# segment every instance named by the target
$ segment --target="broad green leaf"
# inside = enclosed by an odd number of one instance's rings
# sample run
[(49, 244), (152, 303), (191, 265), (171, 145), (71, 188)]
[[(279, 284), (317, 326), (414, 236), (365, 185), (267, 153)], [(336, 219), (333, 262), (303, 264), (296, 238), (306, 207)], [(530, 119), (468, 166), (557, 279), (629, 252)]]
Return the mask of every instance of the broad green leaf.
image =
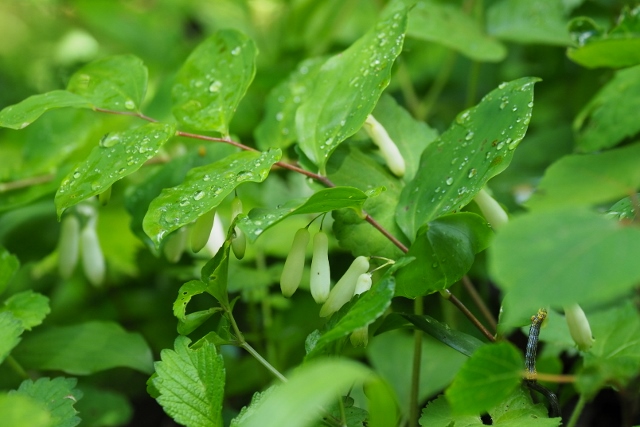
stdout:
[[(349, 144), (344, 144), (337, 149), (327, 165), (328, 176), (336, 185), (353, 186), (367, 192), (379, 186), (383, 186), (386, 190), (376, 197), (371, 197), (364, 203), (364, 209), (387, 230), (401, 241), (406, 244), (402, 232), (398, 227), (395, 220), (394, 209), (398, 202), (402, 184), (388, 170), (358, 148)], [(342, 247), (351, 251), (354, 256), (362, 255), (367, 256), (373, 255), (389, 257), (395, 259), (402, 255), (401, 251), (380, 233), (372, 231), (372, 226), (351, 210), (339, 210), (333, 212), (334, 223), (333, 230)]]
[(410, 10), (407, 31), (407, 36), (438, 43), (455, 50), (472, 59), (478, 61), (497, 62), (503, 60), (508, 52), (503, 44), (486, 34), (477, 21), (467, 14), (457, 5), (443, 3), (432, 0), (424, 0), (416, 3), (414, 7)]
[(565, 9), (560, 1), (554, 0), (500, 0), (490, 6), (487, 12), (487, 26), (489, 34), (504, 40), (519, 43), (533, 43), (568, 46), (571, 42), (567, 28), (567, 19), (565, 15)]
[(94, 107), (118, 111), (132, 111), (139, 112), (146, 93), (148, 72), (141, 59), (131, 55), (120, 55), (108, 57), (94, 61), (80, 68), (71, 78), (67, 86), (67, 90), (83, 97), (91, 102)]
[[(607, 216), (613, 218), (620, 220), (633, 220), (636, 215), (635, 208), (631, 199), (631, 197), (626, 197), (613, 205), (607, 212)], [(636, 194), (635, 198), (636, 197), (640, 197), (640, 194)]]
[(594, 345), (590, 351), (584, 355), (584, 364), (578, 375), (577, 387), (580, 392), (592, 398), (602, 386), (608, 383), (612, 383), (617, 385), (626, 384), (634, 378), (640, 368), (640, 316), (637, 309), (629, 300), (628, 301), (622, 305), (594, 315), (589, 317), (590, 324), (595, 341)]
[(295, 121), (296, 112), (301, 103), (308, 98), (313, 88), (319, 69), (327, 58), (322, 57), (308, 59), (300, 63), (287, 79), (274, 88), (267, 97), (264, 117), (256, 129), (255, 136), (257, 145), (262, 151), (271, 148), (278, 148), (285, 149), (297, 140), (297, 135)]
[(589, 152), (615, 146), (627, 138), (632, 137), (640, 132), (640, 123), (628, 112), (640, 109), (640, 65), (617, 72), (611, 81), (606, 84), (580, 112), (576, 118), (573, 125), (577, 136), (577, 146), (580, 151)]
[(416, 261), (399, 271), (396, 277), (397, 282), (396, 295), (411, 298), (444, 290), (462, 278), (470, 269), (475, 259), (475, 255), (488, 247), (493, 236), (493, 232), (484, 219), (475, 213), (463, 212), (457, 214), (445, 215), (431, 221), (419, 230), (415, 241), (406, 256), (416, 257)]
[(55, 90), (44, 94), (40, 94), (32, 96), (15, 105), (4, 108), (0, 113), (0, 127), (5, 127), (13, 129), (23, 129), (36, 120), (47, 111), (53, 109), (69, 107), (80, 108), (93, 108), (93, 105), (87, 100), (80, 96), (64, 90)]
[(302, 214), (330, 212), (337, 209), (350, 208), (360, 214), (363, 206), (367, 199), (367, 195), (359, 189), (352, 187), (334, 187), (320, 190), (307, 199), (297, 199), (291, 200), (283, 205), (273, 209), (269, 209), (257, 208), (250, 211), (248, 216), (238, 222), (238, 226), (247, 236), (252, 243), (266, 230), (289, 216)]
[(11, 352), (14, 347), (16, 347), (21, 340), (20, 335), (25, 331), (20, 320), (13, 316), (12, 312), (0, 312), (0, 363), (2, 363)]
[(515, 388), (519, 385), (524, 364), (523, 358), (519, 351), (511, 344), (507, 342), (502, 342), (495, 344), (488, 344), (479, 348), (466, 362), (462, 367), (451, 385), (445, 393), (453, 413), (463, 415), (473, 415), (485, 412), (493, 407), (509, 396)]
[(3, 394), (0, 394), (0, 414), (2, 414), (2, 421), (5, 425), (13, 427), (51, 427), (52, 418), (49, 412), (36, 400), (24, 395), (14, 393), (12, 394)]
[(174, 350), (166, 349), (161, 351), (161, 361), (155, 363), (156, 376), (152, 379), (153, 384), (161, 394), (156, 400), (175, 421), (188, 427), (210, 427), (223, 426), (221, 413), (224, 396), (225, 370), (222, 356), (217, 354), (215, 345), (206, 343), (196, 350), (189, 348), (190, 339), (182, 336), (175, 339)]
[(452, 412), (451, 408), (444, 395), (440, 395), (438, 398), (428, 403), (428, 405), (423, 409), (419, 424), (424, 427), (449, 427), (453, 426), (468, 427), (479, 427), (484, 425), (479, 415), (456, 415)]
[(17, 257), (13, 255), (2, 246), (0, 244), (0, 294), (2, 294), (7, 287), (10, 281), (15, 273), (20, 267), (20, 263)]
[(41, 324), (46, 315), (50, 313), (49, 298), (41, 294), (28, 290), (13, 295), (4, 302), (4, 307), (0, 307), (0, 312), (4, 311), (8, 311), (12, 313), (14, 317), (22, 322), (22, 327), (27, 330), (31, 330), (33, 327)]
[(558, 307), (574, 303), (601, 303), (629, 291), (635, 287), (640, 279), (640, 266), (637, 261), (640, 250), (640, 229), (605, 217), (600, 214), (584, 210), (568, 210), (564, 209), (523, 215), (512, 220), (497, 235), (489, 251), (489, 270), (496, 283), (508, 295), (504, 314), (510, 317), (522, 313), (535, 313), (537, 309), (551, 304)]
[(414, 179), (403, 189), (396, 213), (398, 225), (412, 241), (421, 226), (442, 215), (456, 211), (468, 204), (484, 186), (489, 179), (506, 169), (513, 156), (513, 151), (524, 137), (531, 115), (533, 104), (533, 85), (538, 79), (529, 77), (502, 84), (483, 98), (479, 104), (459, 114), (448, 130), (426, 148), (421, 157), (419, 170)]
[(83, 384), (82, 389), (84, 396), (75, 406), (82, 418), (82, 427), (114, 427), (127, 425), (131, 420), (133, 413), (133, 408), (125, 394), (98, 388)]
[[(397, 398), (393, 389), (389, 383), (380, 378), (369, 382), (366, 389), (366, 393), (368, 400), (369, 417), (367, 427), (384, 427), (397, 425), (398, 421), (398, 407)], [(362, 423), (353, 426), (358, 427), (366, 424)]]
[(181, 124), (193, 129), (207, 131), (216, 131), (226, 136), (229, 132), (228, 126), (240, 101), (244, 96), (255, 75), (255, 61), (257, 50), (252, 40), (236, 30), (226, 29), (215, 33), (198, 46), (190, 55), (176, 76), (172, 92), (174, 104), (173, 114)]
[(87, 375), (97, 372), (117, 367), (127, 367), (145, 373), (149, 373), (153, 370), (151, 350), (140, 334), (127, 332), (116, 323), (99, 321), (92, 321), (76, 325), (49, 328), (42, 331), (38, 330), (26, 336), (20, 346), (15, 349), (14, 355), (26, 369), (53, 370), (59, 370), (75, 375)]
[(247, 419), (251, 417), (259, 405), (259, 402), (267, 397), (275, 390), (274, 386), (268, 388), (262, 392), (257, 392), (252, 395), (251, 401), (249, 405), (242, 408), (240, 412), (235, 418), (231, 420), (230, 427), (241, 427), (243, 423)]
[(175, 135), (175, 126), (168, 124), (150, 123), (137, 128), (119, 132), (113, 132), (106, 135), (100, 140), (100, 145), (92, 150), (89, 157), (72, 170), (62, 182), (56, 194), (55, 201), (59, 218), (65, 209), (91, 197), (99, 194), (110, 188), (113, 183), (138, 170), (144, 163), (155, 155), (163, 144)]
[(186, 307), (193, 296), (201, 294), (207, 291), (208, 285), (201, 281), (197, 280), (192, 280), (182, 285), (178, 292), (178, 296), (173, 305), (173, 310), (174, 316), (178, 318), (178, 332), (183, 335), (187, 335), (193, 331), (208, 319), (216, 312), (220, 310), (219, 308), (213, 308), (198, 311), (188, 314), (186, 312)]
[(319, 409), (338, 398), (339, 394), (343, 392), (355, 382), (360, 382), (369, 378), (371, 374), (370, 370), (362, 365), (352, 361), (340, 359), (326, 359), (311, 362), (303, 365), (289, 376), (287, 383), (278, 386), (267, 396), (259, 400), (256, 407), (246, 417), (242, 423), (238, 423), (237, 427), (306, 427), (311, 426), (324, 415)]
[(296, 129), (300, 146), (305, 155), (324, 172), (327, 160), (340, 143), (360, 129), (368, 116), (373, 110), (382, 92), (389, 82), (392, 64), (402, 49), (407, 17), (405, 7), (399, 7), (392, 10), (376, 24), (376, 26), (343, 52), (331, 58), (324, 63), (315, 78), (316, 82), (312, 93), (298, 109), (296, 115)]
[(640, 186), (640, 142), (620, 148), (604, 152), (585, 155), (572, 155), (564, 157), (550, 166), (546, 171), (534, 195), (527, 201), (526, 206), (532, 209), (554, 209), (572, 206), (587, 206), (609, 201), (634, 193)]
[(397, 146), (405, 161), (406, 170), (403, 179), (406, 182), (411, 181), (418, 170), (420, 154), (423, 152), (427, 145), (434, 141), (438, 135), (437, 131), (431, 128), (425, 123), (415, 119), (389, 95), (383, 94), (377, 104), (373, 112), (375, 119), (382, 124), (391, 138)]
[(80, 424), (81, 419), (75, 415), (79, 413), (74, 409), (74, 404), (83, 397), (83, 393), (79, 390), (75, 388), (77, 381), (75, 378), (70, 378), (58, 377), (53, 379), (45, 378), (41, 378), (36, 381), (26, 380), (21, 383), (17, 391), (10, 393), (29, 397), (36, 401), (49, 412), (52, 426), (61, 427), (72, 427)]
[(216, 207), (238, 186), (245, 182), (261, 182), (265, 180), (273, 164), (279, 160), (281, 153), (279, 149), (264, 152), (244, 151), (230, 155), (216, 162), (190, 170), (180, 185), (162, 190), (161, 194), (153, 200), (143, 221), (143, 229), (157, 247), (166, 235), (195, 220), (201, 215)]

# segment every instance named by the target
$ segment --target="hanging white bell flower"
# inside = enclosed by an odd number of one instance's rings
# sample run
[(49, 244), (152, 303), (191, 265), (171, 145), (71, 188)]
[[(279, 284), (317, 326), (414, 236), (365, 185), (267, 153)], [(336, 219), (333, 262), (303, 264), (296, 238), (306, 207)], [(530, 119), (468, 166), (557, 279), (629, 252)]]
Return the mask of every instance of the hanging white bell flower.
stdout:
[(405, 162), (397, 146), (388, 134), (386, 130), (372, 115), (368, 115), (364, 125), (365, 130), (372, 140), (378, 147), (382, 156), (385, 160), (389, 168), (396, 176), (400, 177), (404, 176), (406, 169)]
[(179, 229), (170, 234), (167, 238), (163, 248), (163, 252), (167, 260), (171, 263), (177, 263), (180, 259), (184, 251), (187, 244), (187, 240), (188, 236), (186, 227), (180, 227)]
[(79, 254), (79, 250), (80, 222), (75, 214), (68, 214), (62, 221), (59, 241), (58, 246), (58, 270), (61, 277), (65, 279), (70, 278), (77, 265)]
[(281, 275), (280, 284), (283, 296), (290, 297), (297, 289), (301, 281), (304, 268), (306, 249), (310, 238), (310, 234), (307, 228), (301, 228), (295, 234), (291, 249), (288, 255)]
[(492, 198), (484, 188), (476, 195), (474, 200), (480, 209), (485, 218), (492, 228), (497, 231), (510, 221), (507, 214), (505, 211), (496, 200)]
[(328, 239), (326, 233), (320, 231), (314, 235), (313, 244), (313, 251), (310, 275), (310, 291), (316, 303), (320, 304), (326, 301), (330, 292), (330, 266), (328, 256)]
[[(237, 259), (241, 259), (244, 257), (246, 249), (246, 237), (242, 230), (236, 226), (234, 228), (234, 236), (231, 244), (233, 252)], [(243, 210), (242, 201), (236, 196), (233, 200), (231, 206), (232, 211), (231, 220), (232, 222)]]
[(195, 253), (199, 252), (207, 243), (211, 234), (213, 228), (215, 215), (217, 210), (213, 209), (212, 210), (200, 216), (195, 222), (191, 230), (190, 237), (192, 251)]
[(592, 335), (590, 325), (584, 312), (578, 304), (574, 304), (564, 307), (566, 321), (568, 325), (570, 334), (580, 351), (586, 352), (590, 350), (595, 341)]
[(82, 256), (82, 262), (84, 273), (91, 284), (95, 286), (99, 286), (103, 284), (105, 277), (105, 259), (99, 243), (96, 227), (96, 217), (91, 217), (81, 232), (80, 245)]
[(336, 284), (331, 291), (327, 300), (320, 310), (320, 317), (326, 317), (336, 312), (354, 296), (356, 286), (359, 276), (367, 272), (369, 268), (369, 261), (367, 257), (359, 256), (353, 261), (351, 265), (342, 277)]

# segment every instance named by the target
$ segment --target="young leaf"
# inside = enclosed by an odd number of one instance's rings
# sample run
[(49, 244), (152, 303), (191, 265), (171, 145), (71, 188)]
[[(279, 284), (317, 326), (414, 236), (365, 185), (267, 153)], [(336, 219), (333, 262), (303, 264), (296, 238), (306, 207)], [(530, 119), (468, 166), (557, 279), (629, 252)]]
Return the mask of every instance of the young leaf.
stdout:
[(42, 331), (37, 331), (26, 336), (20, 346), (14, 350), (14, 354), (26, 369), (59, 370), (75, 375), (86, 375), (116, 367), (127, 367), (149, 374), (152, 370), (152, 354), (148, 345), (140, 334), (126, 332), (120, 325), (110, 322), (93, 321), (71, 326), (52, 327)]
[(313, 162), (324, 172), (327, 160), (339, 144), (358, 131), (374, 108), (383, 90), (389, 84), (391, 68), (395, 59), (401, 53), (406, 23), (406, 9), (397, 6), (378, 22), (376, 27), (363, 36), (345, 51), (327, 60), (323, 65), (315, 78), (316, 82), (312, 93), (298, 109), (296, 115), (296, 128), (301, 149), (306, 155)]
[(190, 55), (176, 76), (172, 92), (174, 104), (173, 113), (180, 123), (192, 129), (218, 132), (225, 136), (229, 134), (228, 126), (239, 103), (253, 79), (255, 75), (255, 61), (257, 50), (252, 40), (236, 30), (227, 29), (218, 31), (198, 46)]
[(20, 335), (25, 331), (20, 320), (13, 316), (12, 312), (0, 312), (0, 363), (2, 363), (11, 352), (14, 347), (16, 347), (21, 340)]
[(48, 427), (52, 426), (50, 413), (36, 400), (24, 395), (14, 393), (10, 394), (0, 393), (0, 411), (3, 423), (8, 426), (17, 427)]
[(514, 150), (525, 135), (531, 115), (533, 104), (533, 85), (538, 79), (529, 77), (502, 84), (483, 98), (479, 104), (459, 114), (455, 121), (448, 130), (426, 148), (421, 157), (419, 170), (414, 179), (403, 189), (396, 213), (396, 217), (400, 227), (410, 239), (414, 239), (417, 231), (422, 225), (444, 214), (457, 211), (469, 203), (484, 186), (489, 179), (506, 169), (512, 159)]
[(4, 307), (0, 307), (0, 312), (5, 311), (11, 312), (15, 318), (21, 321), (24, 329), (29, 330), (33, 327), (41, 324), (46, 315), (50, 313), (49, 298), (41, 294), (28, 290), (13, 295), (4, 302)]
[(163, 189), (160, 195), (153, 200), (143, 221), (143, 229), (157, 247), (167, 234), (195, 220), (200, 216), (218, 206), (236, 187), (245, 182), (261, 182), (265, 180), (273, 164), (279, 160), (281, 153), (279, 149), (266, 152), (245, 151), (233, 154), (216, 162), (190, 170), (182, 184), (175, 187)]
[(449, 427), (453, 425), (458, 425), (466, 427), (480, 427), (484, 425), (479, 415), (457, 415), (453, 414), (451, 408), (444, 395), (440, 395), (438, 398), (428, 403), (428, 405), (423, 409), (419, 424), (424, 427)]
[(602, 88), (580, 112), (576, 117), (573, 124), (577, 137), (577, 146), (580, 151), (589, 152), (612, 147), (620, 143), (626, 138), (632, 137), (640, 132), (640, 123), (627, 113), (631, 111), (635, 111), (640, 108), (640, 65), (616, 72), (613, 78)]
[(511, 344), (507, 342), (502, 342), (495, 344), (488, 344), (481, 347), (472, 355), (462, 367), (451, 385), (445, 392), (448, 401), (454, 413), (462, 415), (473, 415), (485, 412), (509, 396), (520, 382), (520, 374), (524, 366), (524, 360), (519, 351)]
[(91, 102), (94, 107), (119, 111), (139, 111), (146, 92), (148, 76), (148, 71), (141, 59), (131, 55), (118, 55), (104, 58), (94, 61), (80, 68), (71, 78), (67, 86), (67, 90), (83, 97)]
[(476, 254), (488, 247), (492, 237), (493, 233), (483, 218), (473, 213), (467, 212), (442, 216), (430, 222), (419, 230), (415, 241), (406, 256), (416, 257), (416, 261), (412, 263), (406, 268), (400, 270), (396, 276), (397, 284), (396, 296), (403, 296), (411, 298), (444, 290), (462, 278), (472, 266)]
[(514, 316), (518, 313), (535, 312), (538, 308), (549, 305), (560, 306), (576, 303), (580, 304), (601, 303), (634, 289), (640, 279), (640, 266), (637, 261), (637, 255), (640, 251), (640, 230), (590, 211), (564, 209), (523, 215), (509, 222), (496, 237), (489, 253), (489, 270), (496, 283), (507, 295), (506, 315)]
[(36, 120), (47, 111), (53, 109), (69, 107), (80, 108), (93, 108), (93, 105), (87, 100), (80, 96), (64, 90), (56, 90), (42, 94), (35, 95), (28, 98), (15, 105), (4, 108), (0, 113), (0, 127), (5, 127), (13, 129), (22, 129)]
[(113, 132), (104, 136), (100, 142), (100, 146), (94, 148), (87, 159), (70, 172), (62, 182), (56, 194), (55, 201), (59, 218), (65, 209), (91, 197), (100, 194), (109, 188), (115, 182), (136, 171), (148, 160), (153, 157), (164, 143), (174, 136), (175, 127), (169, 124), (155, 123), (150, 123), (134, 129), (118, 132)]
[(564, 157), (553, 164), (546, 170), (545, 174), (536, 191), (526, 204), (530, 209), (554, 209), (572, 206), (587, 206), (609, 201), (635, 192), (640, 186), (640, 143), (631, 145), (601, 153), (597, 153), (586, 155), (572, 155)]
[(191, 340), (186, 337), (181, 336), (175, 339), (174, 350), (164, 349), (161, 353), (161, 361), (155, 363), (156, 376), (152, 377), (152, 383), (161, 394), (156, 400), (175, 421), (188, 427), (223, 427), (221, 414), (224, 395), (225, 371), (222, 356), (217, 354), (215, 345), (205, 342), (196, 351), (188, 346)]
[(80, 418), (76, 416), (77, 412), (73, 405), (82, 398), (83, 394), (80, 390), (74, 388), (77, 382), (76, 378), (70, 378), (58, 377), (53, 379), (45, 378), (41, 378), (34, 382), (30, 380), (23, 381), (17, 391), (11, 393), (29, 397), (36, 401), (50, 413), (51, 425), (58, 427), (72, 427), (80, 424)]
[(0, 244), (0, 294), (2, 294), (8, 285), (15, 272), (17, 271), (20, 265), (18, 258), (14, 255), (13, 255), (2, 246)]
[(457, 51), (473, 60), (479, 61), (496, 62), (501, 61), (506, 56), (507, 50), (505, 46), (497, 40), (488, 36), (474, 18), (465, 12), (458, 5), (445, 4), (431, 0), (420, 1), (410, 10), (407, 31), (407, 36), (441, 44)]
[(229, 302), (227, 287), (228, 283), (229, 257), (234, 228), (238, 221), (234, 221), (230, 227), (227, 234), (226, 239), (222, 246), (217, 252), (214, 257), (205, 264), (201, 270), (201, 278), (202, 282), (207, 283), (207, 292), (214, 296), (224, 308), (230, 310), (231, 306)]
[(187, 335), (197, 328), (215, 313), (220, 309), (212, 308), (188, 314), (186, 314), (186, 307), (193, 296), (201, 294), (207, 291), (208, 285), (199, 280), (192, 280), (182, 285), (178, 292), (178, 296), (173, 305), (173, 314), (178, 320), (178, 332), (183, 335)]
[(264, 231), (292, 215), (329, 212), (337, 209), (350, 208), (361, 214), (363, 204), (367, 201), (367, 195), (359, 189), (351, 187), (334, 187), (320, 190), (307, 199), (303, 200), (297, 199), (291, 200), (283, 205), (274, 209), (265, 209), (259, 208), (251, 210), (248, 216), (243, 218), (238, 222), (238, 226), (247, 236), (251, 242), (254, 242)]

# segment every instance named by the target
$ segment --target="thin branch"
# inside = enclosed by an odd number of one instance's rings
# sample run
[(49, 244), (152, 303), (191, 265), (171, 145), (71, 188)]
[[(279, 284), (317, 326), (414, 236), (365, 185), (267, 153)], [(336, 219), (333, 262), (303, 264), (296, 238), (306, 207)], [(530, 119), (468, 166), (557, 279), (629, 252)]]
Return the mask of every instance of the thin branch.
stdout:
[[(417, 328), (414, 332), (414, 345), (412, 371), (412, 378), (410, 392), (410, 404), (409, 427), (417, 427), (419, 418), (419, 402), (420, 376), (422, 356), (422, 331)], [(414, 301), (414, 314), (419, 315), (423, 315), (423, 297), (417, 297)]]
[(465, 288), (478, 308), (481, 312), (491, 327), (495, 334), (497, 327), (497, 322), (495, 318), (477, 291), (475, 287), (467, 275), (464, 275), (462, 279), (463, 284)]
[(365, 215), (365, 220), (371, 224), (375, 228), (379, 231), (389, 240), (395, 245), (403, 252), (406, 253), (408, 252), (408, 248), (387, 230), (381, 225), (372, 217), (367, 213), (363, 211)]
[[(537, 372), (536, 375), (536, 380), (557, 383), (576, 383), (577, 377), (573, 375), (549, 374)], [(523, 377), (526, 377), (527, 373), (523, 371)]]
[(456, 306), (474, 325), (489, 341), (494, 342), (496, 341), (495, 337), (493, 336), (467, 308), (463, 303), (459, 300), (448, 290), (445, 290), (441, 292), (441, 296), (442, 295)]
[(54, 176), (53, 174), (47, 174), (45, 175), (37, 176), (15, 181), (0, 183), (0, 193), (11, 191), (28, 187), (39, 184), (45, 183), (53, 180)]
[(105, 109), (96, 107), (93, 111), (101, 112), (109, 114), (120, 115), (135, 117), (154, 123), (158, 122), (158, 120), (154, 119), (143, 114), (139, 112), (127, 112)]
[(283, 382), (287, 382), (287, 379), (274, 367), (265, 359), (249, 344), (243, 340), (240, 346), (248, 352), (259, 362), (271, 372), (276, 377)]

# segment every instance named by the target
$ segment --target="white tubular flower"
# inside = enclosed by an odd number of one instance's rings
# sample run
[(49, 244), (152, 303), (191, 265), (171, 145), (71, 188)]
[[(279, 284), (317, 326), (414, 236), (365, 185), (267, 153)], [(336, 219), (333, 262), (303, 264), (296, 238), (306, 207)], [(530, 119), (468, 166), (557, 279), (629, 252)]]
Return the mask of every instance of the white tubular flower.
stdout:
[(573, 304), (565, 307), (564, 306), (565, 316), (569, 329), (571, 335), (579, 350), (585, 352), (589, 351), (595, 341), (592, 335), (588, 320), (584, 312), (578, 304)]
[(95, 286), (99, 286), (103, 284), (105, 277), (105, 260), (100, 246), (96, 229), (96, 217), (91, 217), (81, 232), (81, 241), (80, 245), (82, 256), (82, 262), (84, 273), (91, 284)]
[(364, 273), (359, 276), (356, 282), (356, 286), (355, 288), (354, 295), (359, 295), (371, 289), (372, 283), (371, 273)]
[(328, 239), (326, 233), (320, 231), (314, 235), (313, 244), (313, 251), (310, 276), (310, 291), (316, 303), (320, 304), (326, 301), (330, 292), (330, 266), (328, 256)]
[(190, 238), (192, 251), (195, 253), (199, 252), (208, 242), (213, 227), (216, 210), (212, 208), (212, 210), (200, 216), (195, 222), (191, 230)]
[(326, 317), (336, 312), (354, 296), (357, 282), (359, 276), (367, 272), (369, 268), (369, 260), (363, 256), (359, 256), (354, 260), (349, 268), (331, 291), (327, 300), (320, 310), (320, 317)]
[(172, 263), (176, 263), (179, 261), (186, 246), (188, 236), (187, 231), (185, 227), (182, 227), (177, 230), (167, 237), (167, 241), (164, 245), (163, 250), (165, 256), (168, 261)]
[(65, 279), (70, 278), (77, 264), (79, 256), (79, 247), (80, 223), (77, 217), (72, 214), (68, 214), (62, 221), (58, 249), (58, 268), (60, 276)]
[(400, 177), (404, 176), (406, 169), (405, 162), (397, 146), (390, 137), (385, 129), (372, 115), (368, 115), (364, 125), (365, 130), (372, 140), (379, 148), (382, 156), (385, 160), (389, 168), (396, 176)]
[(492, 228), (497, 231), (507, 223), (509, 219), (507, 214), (497, 201), (488, 194), (485, 189), (482, 189), (476, 196), (474, 200), (480, 209), (485, 218)]
[[(236, 226), (234, 229), (234, 236), (231, 244), (233, 252), (237, 259), (241, 259), (244, 257), (246, 249), (246, 237), (242, 231)], [(232, 214), (231, 218), (232, 222), (243, 210), (242, 202), (237, 196), (233, 199), (231, 207), (232, 209)]]
[(304, 268), (306, 248), (310, 239), (310, 234), (307, 228), (301, 228), (295, 234), (291, 249), (285, 262), (281, 276), (280, 285), (283, 296), (290, 297), (297, 289), (301, 281)]

